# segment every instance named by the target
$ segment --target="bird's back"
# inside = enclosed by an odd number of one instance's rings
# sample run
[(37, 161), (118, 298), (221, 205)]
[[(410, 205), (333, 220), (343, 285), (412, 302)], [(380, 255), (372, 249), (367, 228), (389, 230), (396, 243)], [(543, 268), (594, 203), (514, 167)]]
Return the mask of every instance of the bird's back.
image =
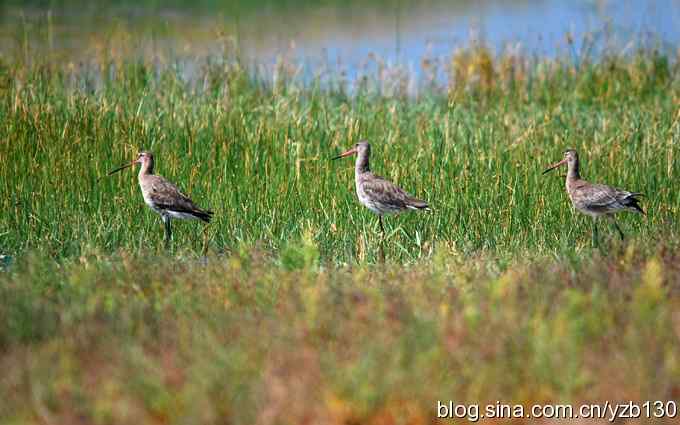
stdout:
[(629, 210), (637, 212), (644, 213), (639, 205), (637, 197), (641, 194), (623, 190), (610, 186), (602, 184), (593, 184), (581, 179), (567, 183), (567, 190), (574, 207), (587, 214), (596, 215), (613, 213), (623, 210)]
[(377, 214), (385, 214), (396, 213), (408, 209), (428, 209), (428, 203), (414, 197), (404, 190), (386, 179), (369, 172), (365, 172), (357, 175), (356, 184), (357, 195), (361, 203), (372, 211)]
[(153, 209), (161, 214), (165, 213), (170, 214), (174, 213), (181, 215), (185, 214), (193, 216), (209, 223), (212, 212), (203, 210), (194, 204), (190, 198), (181, 192), (177, 186), (161, 176), (155, 175), (147, 175), (140, 178), (139, 183), (146, 203)]

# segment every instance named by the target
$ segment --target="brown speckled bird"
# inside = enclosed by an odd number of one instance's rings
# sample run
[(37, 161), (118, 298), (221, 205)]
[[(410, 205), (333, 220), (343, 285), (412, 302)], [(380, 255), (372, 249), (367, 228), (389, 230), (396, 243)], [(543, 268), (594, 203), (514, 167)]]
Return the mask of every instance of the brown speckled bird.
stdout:
[(141, 165), (138, 176), (138, 181), (145, 203), (153, 210), (161, 215), (165, 228), (165, 244), (168, 248), (172, 237), (170, 222), (172, 218), (179, 219), (197, 219), (209, 224), (213, 214), (212, 211), (204, 210), (196, 206), (190, 198), (185, 195), (173, 184), (161, 176), (153, 174), (154, 166), (154, 156), (149, 152), (140, 152), (136, 160), (109, 172), (110, 175), (137, 164)]
[(371, 173), (369, 164), (370, 152), (370, 144), (363, 139), (351, 149), (333, 158), (333, 160), (357, 154), (355, 166), (355, 183), (357, 196), (361, 204), (378, 216), (381, 229), (384, 237), (385, 232), (382, 219), (383, 215), (397, 213), (408, 210), (430, 210), (427, 202), (416, 198), (384, 178)]
[(543, 173), (544, 174), (562, 165), (567, 164), (566, 190), (575, 209), (582, 213), (593, 217), (593, 244), (597, 243), (597, 228), (596, 221), (600, 216), (604, 216), (614, 224), (622, 240), (624, 239), (624, 235), (614, 218), (614, 214), (625, 210), (645, 214), (639, 203), (638, 197), (643, 195), (638, 192), (631, 192), (600, 184), (593, 184), (581, 179), (579, 171), (579, 160), (577, 152), (572, 149), (564, 151), (564, 159), (548, 167)]

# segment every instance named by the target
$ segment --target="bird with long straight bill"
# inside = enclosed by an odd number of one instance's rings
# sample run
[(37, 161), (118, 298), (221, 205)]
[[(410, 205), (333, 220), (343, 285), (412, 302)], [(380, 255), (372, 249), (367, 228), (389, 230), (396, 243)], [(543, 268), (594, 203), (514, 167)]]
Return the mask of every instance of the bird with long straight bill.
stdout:
[(640, 192), (632, 192), (601, 184), (594, 184), (582, 179), (580, 174), (578, 153), (573, 149), (567, 149), (562, 160), (549, 166), (543, 173), (543, 175), (561, 166), (567, 166), (567, 173), (565, 183), (567, 193), (573, 206), (576, 210), (593, 218), (593, 245), (597, 244), (598, 239), (597, 228), (597, 219), (604, 216), (614, 225), (620, 236), (621, 240), (624, 240), (624, 234), (615, 219), (614, 214), (623, 211), (628, 211), (645, 214), (639, 203)]
[(353, 155), (357, 156), (355, 164), (355, 184), (357, 197), (360, 203), (378, 216), (381, 230), (384, 238), (385, 232), (383, 221), (383, 215), (394, 214), (410, 210), (429, 210), (428, 202), (415, 197), (391, 182), (371, 172), (369, 161), (371, 152), (371, 146), (367, 141), (361, 140), (350, 149), (331, 159), (335, 160)]
[(208, 224), (213, 216), (213, 211), (201, 209), (187, 196), (182, 193), (178, 187), (161, 176), (154, 174), (154, 156), (149, 152), (140, 152), (135, 160), (108, 173), (110, 175), (135, 165), (139, 164), (138, 182), (145, 202), (150, 208), (161, 216), (165, 229), (165, 248), (169, 249), (172, 238), (171, 219), (190, 220), (200, 220)]

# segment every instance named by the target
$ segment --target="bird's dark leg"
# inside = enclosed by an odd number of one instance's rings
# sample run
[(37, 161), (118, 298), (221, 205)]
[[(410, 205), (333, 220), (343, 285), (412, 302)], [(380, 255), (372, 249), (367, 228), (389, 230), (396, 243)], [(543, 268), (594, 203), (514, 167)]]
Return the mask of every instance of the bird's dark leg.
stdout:
[(595, 217), (593, 217), (593, 224), (592, 237), (592, 241), (593, 247), (597, 247), (598, 245), (598, 239), (597, 222), (597, 218)]
[(205, 225), (203, 231), (203, 242), (202, 255), (205, 256), (207, 255), (209, 238), (208, 229), (208, 225)]
[(384, 244), (385, 234), (385, 230), (383, 224), (382, 215), (379, 215), (379, 222), (382, 234), (381, 235), (380, 242), (380, 246), (379, 259), (381, 263), (385, 262)]
[(163, 219), (165, 230), (165, 249), (168, 250), (170, 249), (171, 241), (172, 240), (171, 225), (170, 221), (171, 221), (170, 217), (164, 216), (163, 215)]
[(614, 225), (619, 234), (622, 241), (624, 240), (624, 235), (618, 224), (613, 216), (609, 216), (609, 218)]

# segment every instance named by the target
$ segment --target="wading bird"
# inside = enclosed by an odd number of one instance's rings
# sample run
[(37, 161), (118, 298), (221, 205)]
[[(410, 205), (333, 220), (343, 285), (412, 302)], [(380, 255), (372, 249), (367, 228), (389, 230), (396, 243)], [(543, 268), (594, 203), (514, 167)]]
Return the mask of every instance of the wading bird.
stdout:
[(543, 175), (554, 169), (565, 164), (567, 165), (566, 190), (574, 208), (582, 213), (593, 217), (593, 244), (597, 244), (597, 220), (600, 216), (604, 216), (614, 224), (622, 240), (624, 235), (612, 214), (625, 210), (645, 214), (640, 206), (637, 197), (642, 196), (642, 193), (626, 191), (602, 184), (593, 184), (581, 179), (579, 172), (579, 160), (577, 152), (573, 148), (564, 152), (564, 159), (548, 167), (543, 173)]
[(429, 210), (428, 204), (424, 201), (416, 198), (384, 178), (371, 173), (369, 164), (370, 150), (370, 144), (363, 139), (351, 149), (333, 158), (334, 160), (356, 154), (355, 173), (355, 183), (357, 196), (361, 204), (378, 216), (381, 230), (384, 238), (385, 234), (382, 217), (386, 214), (398, 213), (407, 210)]
[(153, 210), (161, 215), (165, 229), (165, 247), (169, 248), (172, 237), (170, 219), (197, 219), (206, 223), (210, 222), (213, 212), (202, 209), (198, 207), (172, 183), (160, 176), (153, 174), (154, 166), (154, 156), (149, 152), (140, 152), (136, 160), (120, 167), (108, 173), (110, 175), (137, 164), (141, 165), (138, 176), (138, 181), (145, 203)]

